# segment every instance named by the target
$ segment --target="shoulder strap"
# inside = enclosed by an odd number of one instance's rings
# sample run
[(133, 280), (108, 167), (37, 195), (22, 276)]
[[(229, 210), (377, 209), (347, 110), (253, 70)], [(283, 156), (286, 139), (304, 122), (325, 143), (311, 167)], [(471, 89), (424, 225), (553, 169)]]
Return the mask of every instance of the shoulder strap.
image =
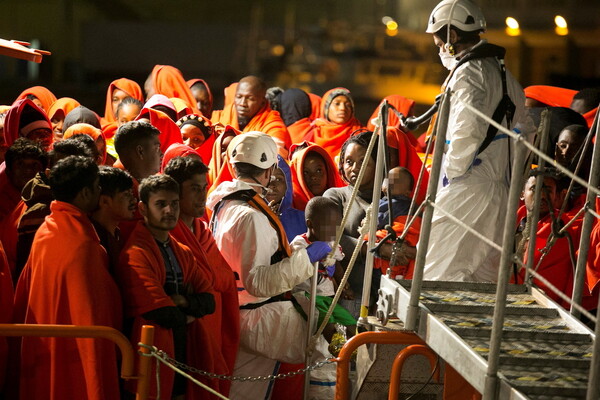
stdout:
[[(497, 58), (499, 62), (502, 85), (502, 91), (503, 95), (491, 118), (499, 125), (506, 117), (508, 129), (512, 124), (512, 122), (516, 108), (515, 104), (513, 103), (508, 94), (506, 75), (506, 69), (504, 61), (506, 50), (502, 47), (493, 44), (485, 43), (474, 48), (459, 59), (457, 65), (452, 69), (451, 76), (459, 66), (469, 61), (477, 59), (493, 57)], [(490, 124), (486, 133), (486, 136), (479, 148), (477, 154), (482, 153), (492, 142), (497, 133), (498, 128)]]

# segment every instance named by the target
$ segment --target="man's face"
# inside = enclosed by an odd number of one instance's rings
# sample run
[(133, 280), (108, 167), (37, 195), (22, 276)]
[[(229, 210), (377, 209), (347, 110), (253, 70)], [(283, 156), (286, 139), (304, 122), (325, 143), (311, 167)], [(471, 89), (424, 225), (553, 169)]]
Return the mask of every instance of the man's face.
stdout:
[(151, 139), (147, 140), (145, 144), (141, 145), (142, 147), (142, 157), (141, 162), (143, 162), (146, 170), (149, 176), (155, 174), (159, 172), (162, 158), (163, 154), (160, 147), (160, 141), (157, 135)]
[(179, 215), (179, 194), (172, 192), (163, 190), (153, 193), (151, 193), (148, 200), (148, 204), (141, 203), (140, 207), (140, 211), (144, 218), (146, 225), (152, 229), (162, 231), (170, 231), (175, 228)]
[(285, 176), (282, 170), (277, 167), (274, 172), (268, 185), (269, 191), (266, 196), (267, 200), (275, 204), (282, 200), (286, 193), (287, 187)]
[(243, 82), (238, 85), (235, 98), (235, 105), (238, 117), (240, 119), (248, 121), (253, 118), (264, 105), (266, 100), (263, 93), (257, 88), (247, 82)]
[(555, 152), (555, 158), (558, 163), (563, 166), (569, 166), (575, 157), (577, 152), (582, 146), (584, 142), (584, 138), (578, 138), (572, 131), (564, 129), (560, 134), (556, 145)]
[[(556, 191), (556, 184), (555, 180), (549, 177), (544, 177), (540, 205), (540, 217), (547, 215), (553, 207), (552, 205), (555, 203)], [(527, 180), (523, 194), (523, 199), (526, 207), (529, 212), (533, 211), (536, 182), (536, 177), (531, 177)]]
[(314, 155), (308, 155), (305, 160), (303, 166), (303, 177), (306, 185), (310, 191), (315, 196), (321, 196), (327, 188), (327, 169), (324, 161), (320, 156)]
[(182, 137), (184, 144), (191, 147), (195, 149), (199, 147), (204, 143), (205, 139), (204, 135), (200, 128), (189, 123), (182, 126), (180, 130), (181, 130)]
[(29, 181), (34, 178), (37, 173), (43, 171), (44, 167), (40, 161), (36, 159), (27, 158), (23, 159), (19, 159), (14, 162), (10, 170), (7, 169), (7, 174), (15, 187), (22, 189), (25, 185)]
[(196, 218), (204, 216), (207, 193), (207, 185), (206, 174), (195, 174), (189, 179), (183, 182), (181, 186), (181, 198), (180, 205), (182, 214)]
[(120, 221), (133, 219), (137, 208), (137, 200), (134, 195), (132, 188), (124, 191), (118, 192), (112, 197), (108, 196), (105, 196), (107, 201), (106, 203), (108, 206), (114, 219)]

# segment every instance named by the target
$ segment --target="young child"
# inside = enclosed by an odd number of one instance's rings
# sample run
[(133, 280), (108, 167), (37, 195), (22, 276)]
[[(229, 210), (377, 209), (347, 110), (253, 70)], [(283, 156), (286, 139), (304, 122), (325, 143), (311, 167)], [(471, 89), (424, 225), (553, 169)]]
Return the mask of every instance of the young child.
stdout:
[[(342, 216), (336, 203), (328, 198), (317, 196), (308, 201), (305, 211), (307, 232), (294, 238), (290, 244), (293, 250), (308, 247), (313, 241), (322, 241), (329, 242), (332, 246), (341, 222)], [(343, 275), (343, 270), (339, 262), (345, 257), (339, 245), (334, 256), (335, 264), (327, 266), (321, 261), (319, 267), (319, 272), (316, 303), (320, 315), (319, 324), (331, 305), (337, 286)], [(356, 321), (347, 310), (337, 304), (329, 322), (349, 326), (355, 325)], [(311, 279), (296, 286), (293, 291), (310, 293), (311, 287)], [(342, 297), (353, 299), (354, 295), (347, 284)], [(328, 335), (324, 336), (329, 340)]]
[[(380, 201), (378, 212), (377, 239), (381, 240), (390, 233), (384, 228), (389, 225), (389, 216), (391, 211), (393, 223), (391, 227), (398, 237), (402, 234), (404, 227), (407, 222), (407, 216), (410, 208), (411, 200), (410, 195), (414, 187), (414, 178), (409, 170), (403, 167), (396, 167), (389, 171), (388, 178), (383, 184), (382, 189), (385, 195)], [(406, 247), (398, 246), (396, 251), (403, 254), (396, 254), (394, 265), (390, 265), (390, 261), (379, 258), (375, 258), (374, 268), (382, 269), (382, 273), (386, 273), (387, 269), (391, 267), (392, 277), (401, 277), (405, 279), (411, 279), (414, 267), (414, 261), (406, 253)], [(405, 244), (412, 247), (416, 246), (419, 237), (420, 229), (420, 219), (418, 216), (409, 229), (405, 240)]]

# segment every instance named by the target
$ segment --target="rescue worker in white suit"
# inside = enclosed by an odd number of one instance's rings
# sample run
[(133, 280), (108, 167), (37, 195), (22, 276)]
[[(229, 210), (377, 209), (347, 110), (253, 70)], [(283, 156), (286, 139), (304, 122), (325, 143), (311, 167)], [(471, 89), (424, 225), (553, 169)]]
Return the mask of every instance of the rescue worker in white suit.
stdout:
[[(277, 165), (277, 145), (271, 137), (261, 132), (250, 132), (234, 137), (227, 150), (236, 177), (233, 181), (221, 183), (208, 198), (207, 205), (213, 212), (211, 227), (218, 247), (236, 275), (239, 295), (241, 339), (234, 372), (235, 376), (251, 376), (277, 374), (278, 361), (296, 364), (304, 362), (306, 343), (307, 324), (289, 297), (284, 294), (311, 277), (314, 271), (312, 263), (325, 257), (331, 249), (325, 242), (316, 242), (305, 249), (290, 252), (285, 233), (277, 217), (268, 206), (263, 197), (266, 193), (274, 169)], [(272, 382), (259, 381), (255, 382), (233, 382), (230, 395), (232, 399), (269, 399)], [(329, 355), (325, 339), (321, 336), (314, 357), (322, 359)]]
[[(490, 124), (478, 117), (464, 106), (464, 101), (502, 124), (529, 137), (536, 131), (524, 108), (525, 97), (521, 86), (503, 65), (504, 49), (479, 38), (486, 28), (485, 18), (478, 6), (468, 0), (444, 0), (436, 6), (430, 16), (426, 32), (432, 34), (443, 65), (451, 71), (443, 88), (451, 91), (451, 97), (444, 159), (442, 168), (443, 186), (438, 192), (436, 202), (442, 209), (452, 214), (497, 244), (502, 243), (502, 231), (510, 177), (510, 159), (514, 150), (508, 136), (494, 129), (489, 130)], [(493, 282), (497, 280), (500, 252), (479, 240), (435, 209), (423, 279), (433, 280)]]

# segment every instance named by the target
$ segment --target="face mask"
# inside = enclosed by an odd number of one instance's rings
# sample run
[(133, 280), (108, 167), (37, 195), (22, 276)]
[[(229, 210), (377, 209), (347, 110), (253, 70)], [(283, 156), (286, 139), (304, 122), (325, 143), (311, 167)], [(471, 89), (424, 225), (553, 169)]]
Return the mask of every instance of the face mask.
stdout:
[(448, 70), (452, 70), (455, 66), (457, 62), (457, 61), (454, 56), (450, 55), (448, 52), (444, 52), (441, 48), (439, 54), (440, 59), (444, 67), (448, 69)]

